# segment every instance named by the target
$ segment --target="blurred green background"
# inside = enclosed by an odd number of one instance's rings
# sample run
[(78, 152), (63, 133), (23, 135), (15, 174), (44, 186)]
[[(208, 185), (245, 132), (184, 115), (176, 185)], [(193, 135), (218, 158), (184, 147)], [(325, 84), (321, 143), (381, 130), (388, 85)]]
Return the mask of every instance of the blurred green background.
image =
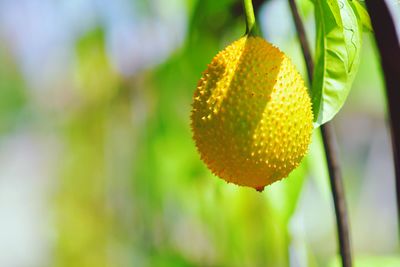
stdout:
[[(263, 192), (228, 184), (212, 175), (200, 160), (190, 135), (189, 117), (192, 95), (203, 70), (217, 52), (244, 33), (244, 24), (240, 0), (112, 0), (63, 1), (47, 0), (0, 0), (0, 267), (72, 266), (76, 267), (175, 266), (339, 266), (334, 212), (320, 137), (316, 130), (308, 156), (290, 177), (269, 187)], [(386, 117), (383, 84), (372, 34), (365, 33), (362, 62), (354, 87), (343, 109), (334, 121), (339, 145), (351, 222), (352, 240), (357, 266), (400, 266), (395, 201), (394, 175)], [(304, 76), (305, 70), (287, 2), (283, 0), (259, 1), (258, 16), (264, 37), (287, 53)], [(311, 42), (314, 34), (313, 7), (310, 0), (298, 0)], [(392, 1), (393, 11), (399, 21), (400, 7), (396, 1)]]

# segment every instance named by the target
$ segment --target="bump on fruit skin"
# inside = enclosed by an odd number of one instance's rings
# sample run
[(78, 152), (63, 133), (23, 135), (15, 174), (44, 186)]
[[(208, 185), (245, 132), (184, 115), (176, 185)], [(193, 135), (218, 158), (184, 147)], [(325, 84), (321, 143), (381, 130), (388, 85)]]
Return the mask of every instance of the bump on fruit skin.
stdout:
[(194, 141), (202, 159), (211, 171), (216, 175), (229, 182), (262, 190), (265, 186), (288, 176), (291, 171), (296, 168), (307, 151), (311, 138), (313, 117), (310, 98), (303, 80), (289, 59), (277, 48), (259, 37), (249, 37), (245, 36), (234, 42), (216, 55), (203, 73), (194, 94), (191, 117), (191, 124)]

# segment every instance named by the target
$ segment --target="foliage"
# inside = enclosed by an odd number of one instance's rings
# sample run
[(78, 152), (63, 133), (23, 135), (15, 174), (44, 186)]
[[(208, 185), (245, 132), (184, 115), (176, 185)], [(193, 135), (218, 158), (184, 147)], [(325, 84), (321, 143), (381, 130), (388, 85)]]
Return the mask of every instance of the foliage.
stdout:
[[(70, 83), (61, 85), (61, 96), (32, 91), (17, 57), (0, 44), (0, 127), (1, 141), (11, 138), (19, 131), (41, 135), (46, 141), (50, 135), (56, 144), (56, 166), (48, 167), (57, 171), (50, 176), (52, 187), (49, 198), (53, 227), (49, 230), (51, 237), (48, 266), (75, 266), (79, 267), (108, 266), (286, 266), (293, 260), (304, 266), (327, 266), (335, 257), (336, 250), (326, 167), (319, 134), (314, 135), (309, 154), (289, 177), (269, 187), (262, 193), (228, 184), (212, 175), (201, 162), (193, 144), (189, 127), (190, 104), (197, 81), (215, 53), (244, 34), (245, 26), (238, 0), (194, 0), (185, 2), (188, 7), (187, 35), (183, 44), (175, 50), (165, 62), (127, 77), (117, 73), (109, 54), (108, 29), (100, 18), (95, 28), (83, 33), (73, 44), (75, 57), (71, 60), (70, 73), (62, 73)], [(368, 15), (357, 1), (315, 1), (316, 23), (318, 27), (316, 53), (317, 69), (314, 78), (319, 85), (312, 88), (314, 105), (319, 106), (316, 125), (326, 122), (335, 115), (344, 103), (359, 65), (361, 45), (361, 26), (369, 28)], [(308, 243), (311, 238), (298, 236), (293, 228), (303, 226), (293, 218), (307, 219), (302, 206), (305, 196), (323, 207), (311, 218), (318, 226), (306, 233), (323, 232), (319, 243)], [(287, 44), (298, 49), (297, 39), (287, 37)], [(358, 186), (349, 192), (356, 196), (364, 187)], [(347, 171), (357, 174), (354, 179), (362, 175), (348, 165)], [(383, 258), (380, 264), (389, 264), (397, 260)], [(367, 259), (373, 266), (379, 266), (379, 259)], [(46, 103), (56, 103), (47, 106), (37, 100), (40, 94)], [(358, 161), (365, 163), (366, 151)], [(321, 211), (330, 214), (329, 218), (319, 215)], [(370, 78), (367, 70), (361, 79)], [(373, 96), (368, 102), (378, 105)], [(376, 210), (371, 206), (367, 210), (373, 214)], [(289, 16), (281, 16), (282, 20), (290, 20)], [(306, 6), (309, 0), (300, 0)], [(371, 55), (368, 62), (375, 62)], [(373, 238), (361, 237), (372, 242)]]
[(368, 13), (364, 6), (357, 0), (352, 0), (354, 1), (350, 1), (350, 3), (353, 7), (353, 8), (357, 13), (358, 15), (364, 30), (367, 31), (371, 32), (373, 31), (370, 18)]
[(343, 105), (351, 88), (354, 78), (359, 66), (361, 49), (361, 40), (362, 26), (358, 17), (348, 0), (330, 1), (314, 1), (315, 11), (315, 17), (317, 28), (316, 45), (315, 66), (312, 89), (311, 91), (314, 114), (314, 118), (316, 126), (320, 125), (332, 119)]

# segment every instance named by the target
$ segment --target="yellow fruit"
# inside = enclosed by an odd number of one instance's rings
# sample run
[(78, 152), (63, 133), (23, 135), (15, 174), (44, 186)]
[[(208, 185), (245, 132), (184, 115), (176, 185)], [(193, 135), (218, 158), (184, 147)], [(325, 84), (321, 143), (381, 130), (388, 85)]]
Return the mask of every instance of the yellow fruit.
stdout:
[(299, 163), (307, 151), (311, 137), (313, 116), (311, 108), (311, 102), (303, 80), (289, 59), (277, 48), (259, 37), (243, 37), (231, 44), (215, 56), (202, 76), (194, 93), (191, 117), (191, 124), (195, 143), (202, 159), (212, 172), (226, 181), (260, 190), (266, 186), (287, 176)]

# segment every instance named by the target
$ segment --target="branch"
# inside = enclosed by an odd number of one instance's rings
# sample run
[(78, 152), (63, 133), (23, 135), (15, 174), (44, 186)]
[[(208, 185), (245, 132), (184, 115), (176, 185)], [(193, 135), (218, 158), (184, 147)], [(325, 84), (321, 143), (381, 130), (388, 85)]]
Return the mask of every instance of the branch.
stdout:
[[(321, 126), (321, 130), (325, 152), (330, 179), (333, 200), (335, 208), (339, 243), (342, 260), (342, 265), (345, 267), (352, 267), (352, 262), (348, 218), (344, 191), (341, 172), (338, 157), (337, 146), (332, 123), (329, 122)], [(306, 36), (306, 33), (296, 5), (295, 0), (288, 0), (289, 2), (292, 14), (301, 46), (305, 62), (307, 67), (307, 71), (310, 85), (312, 84), (312, 81), (314, 66)]]
[(342, 263), (343, 267), (351, 267), (352, 265), (351, 247), (350, 240), (350, 235), (347, 211), (343, 182), (338, 156), (337, 145), (332, 123), (328, 122), (321, 126), (321, 130), (330, 179), (332, 194), (335, 208), (340, 251), (342, 259)]
[(371, 19), (372, 25), (375, 33), (375, 37), (381, 58), (381, 63), (384, 75), (386, 85), (387, 99), (389, 114), (394, 162), (396, 183), (398, 220), (400, 223), (400, 107), (399, 103), (400, 97), (400, 45), (393, 20), (385, 1), (368, 0), (366, 3)]

